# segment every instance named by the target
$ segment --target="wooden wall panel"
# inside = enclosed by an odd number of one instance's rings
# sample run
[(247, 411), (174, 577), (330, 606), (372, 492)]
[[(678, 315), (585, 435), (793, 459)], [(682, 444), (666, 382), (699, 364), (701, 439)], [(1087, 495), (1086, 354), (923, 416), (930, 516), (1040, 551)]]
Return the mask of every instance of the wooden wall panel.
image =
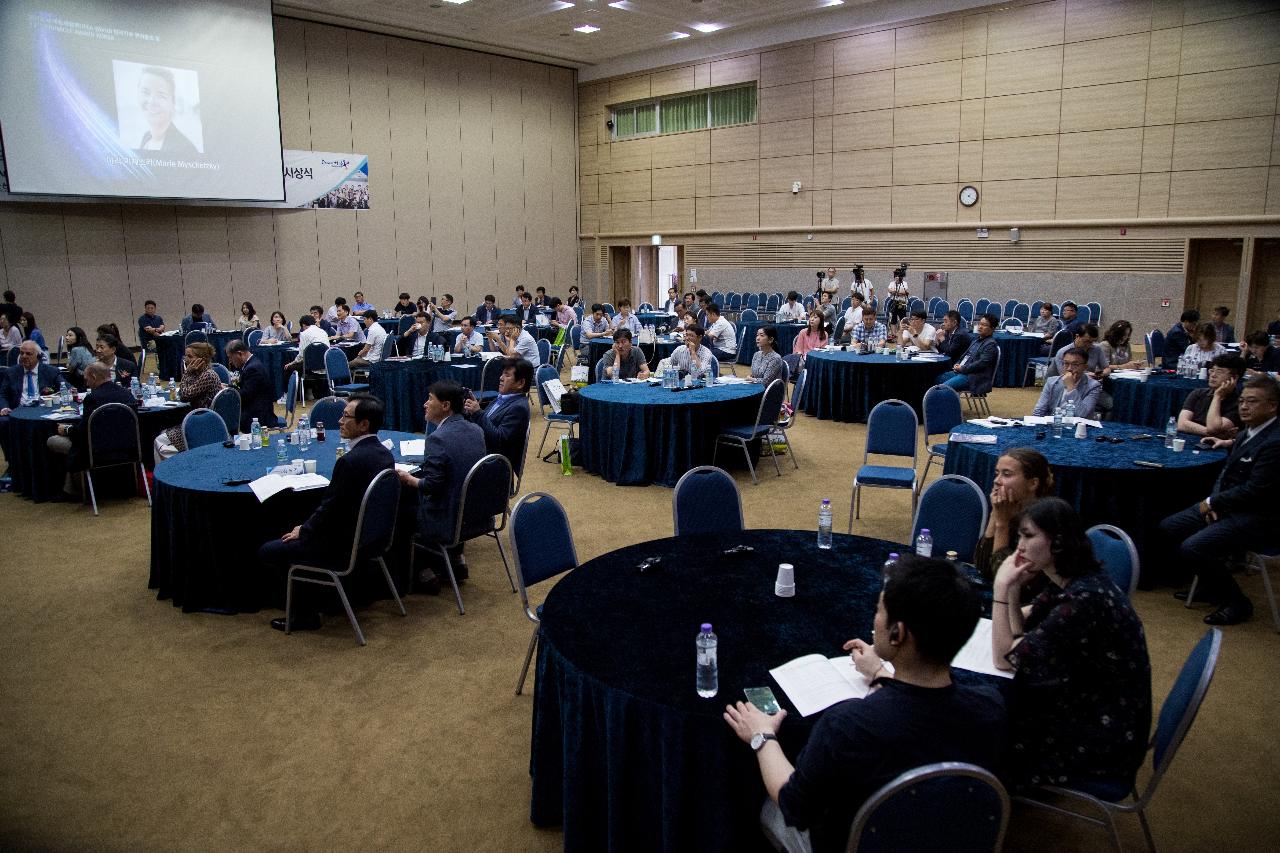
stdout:
[(848, 188), (892, 185), (892, 149), (872, 149), (862, 151), (840, 152), (833, 153), (832, 166), (832, 188)]
[[(425, 50), (422, 45), (402, 39), (390, 39), (388, 43), (388, 62), (389, 138), (392, 151), (393, 189), (392, 205), (395, 240), (395, 270), (394, 288), (397, 292), (409, 292), (414, 299), (426, 293), (426, 283), (430, 280), (431, 258), (430, 197), (425, 96)], [(374, 198), (371, 203), (378, 206), (386, 203), (384, 199)], [(291, 291), (281, 282), (282, 295)]]
[[(395, 211), (395, 166), (392, 155), (390, 118), (388, 37), (360, 32), (351, 32), (348, 39), (348, 62), (350, 73), (352, 131), (352, 151), (367, 154), (370, 165), (370, 199), (380, 199), (387, 203), (373, 203), (370, 210), (355, 211), (358, 287), (379, 311), (394, 304), (399, 291), (397, 282)], [(233, 239), (233, 271), (236, 263)], [(275, 287), (274, 270), (270, 284)]]
[(1063, 47), (1059, 45), (993, 55), (986, 58), (985, 96), (989, 98), (1001, 96), (1055, 90), (1063, 87)]
[(985, 180), (981, 188), (984, 217), (991, 220), (1027, 219), (1050, 219), (1054, 217), (1056, 200), (1056, 179), (1030, 179), (1026, 180), (994, 181)]
[(868, 222), (887, 222), (892, 220), (892, 187), (886, 187), (841, 189), (834, 190), (831, 195), (831, 223), (837, 225), (844, 224), (853, 226)]
[[(68, 264), (68, 247), (61, 205), (52, 204), (42, 205), (0, 205), (0, 241), (3, 245), (9, 288), (16, 292), (19, 304), (34, 314), (48, 344), (56, 346), (56, 337), (72, 325), (83, 325), (87, 334), (92, 336), (94, 328), (101, 322), (88, 308), (77, 305)], [(179, 310), (175, 304), (170, 311)]]
[(1280, 78), (1280, 64), (1180, 76), (1177, 98), (1177, 118), (1178, 122), (1199, 121), (1275, 114), (1276, 109), (1277, 83)]
[(891, 70), (884, 70), (835, 78), (832, 111), (837, 114), (887, 109), (894, 107), (894, 86), (895, 72)]
[(900, 67), (894, 72), (894, 106), (899, 107), (959, 100), (961, 95), (961, 60), (955, 60)]
[(958, 100), (953, 102), (895, 109), (893, 117), (893, 141), (895, 146), (901, 146), (959, 141), (960, 112)]
[(1065, 33), (1068, 43), (1147, 31), (1151, 26), (1151, 4), (1147, 2), (1136, 3), (1129, 0), (1067, 0), (1065, 15)]
[(1151, 35), (1146, 32), (1065, 45), (1061, 86), (1070, 88), (1145, 79), (1149, 72), (1149, 56), (1151, 52)]
[(760, 131), (760, 154), (761, 158), (795, 155), (812, 154), (814, 147), (814, 119), (800, 119), (791, 121), (762, 125)]
[(761, 193), (785, 192), (789, 194), (793, 181), (800, 181), (803, 187), (809, 187), (813, 182), (813, 155), (801, 155), (797, 156), (763, 159), (759, 161), (759, 184)]
[(983, 142), (983, 178), (988, 181), (1022, 178), (1052, 177), (1057, 174), (1059, 135), (990, 139)]
[(779, 86), (812, 80), (814, 72), (814, 44), (809, 43), (779, 50), (767, 51), (760, 55), (759, 74), (759, 84), (762, 88)]
[[(492, 164), (493, 170), (496, 265), (494, 283), (490, 290), (480, 286), (470, 295), (473, 299), (498, 290), (500, 285), (513, 278), (527, 277), (526, 254), (524, 172), (523, 157), (515, 154), (523, 152), (524, 138), (523, 121), (510, 120), (516, 116), (522, 116), (521, 88), (516, 86), (499, 85), (491, 88), (493, 121), (491, 125), (493, 152)], [(522, 79), (525, 63), (494, 56), (491, 60), (491, 72), (495, 80), (504, 81)], [(598, 201), (598, 180), (584, 176), (583, 183), (591, 181), (593, 192), (582, 191), (583, 200), (594, 194)]]
[[(121, 210), (129, 286), (133, 304), (138, 306), (135, 317), (142, 313), (142, 304), (148, 299), (156, 300), (158, 313), (165, 319), (167, 327), (175, 328), (189, 307), (183, 292), (176, 218), (172, 207), (157, 205), (122, 205)], [(267, 237), (272, 246), (273, 280), (275, 259), (274, 236), (269, 220), (272, 214), (268, 210)], [(278, 304), (278, 297), (268, 303), (273, 311)], [(37, 312), (37, 321), (43, 324), (44, 318)], [(46, 340), (52, 342), (49, 331), (45, 330)], [(128, 341), (132, 345), (138, 343), (131, 336)], [(260, 310), (263, 305), (254, 303)], [(0, 232), (4, 226), (0, 220)]]
[(1065, 19), (1065, 2), (1061, 0), (1014, 8), (1005, 8), (990, 13), (987, 31), (987, 53), (992, 54), (1062, 43), (1064, 39)]
[[(547, 212), (552, 209), (556, 183), (552, 180), (556, 142), (560, 137), (551, 120), (549, 81), (545, 67), (539, 67), (536, 72), (526, 76), (521, 83), (521, 106), (523, 149), (525, 246), (526, 256), (525, 270), (498, 267), (496, 288), (501, 296), (512, 293), (516, 284), (550, 287), (555, 275), (555, 229)], [(604, 183), (612, 177), (606, 175), (602, 177), (602, 207), (605, 200)]]
[(958, 172), (959, 143), (944, 143), (940, 144), (894, 148), (892, 160), (893, 180), (894, 185), (919, 184), (929, 184), (956, 181)]
[(889, 109), (875, 111), (836, 115), (832, 117), (832, 150), (836, 151), (888, 147), (893, 146), (894, 118), (894, 111)]
[[(177, 207), (176, 211), (184, 293), (188, 304), (198, 302), (213, 314), (214, 319), (223, 329), (234, 323), (235, 300), (232, 294), (226, 211), (220, 208)], [(76, 256), (75, 246), (92, 246), (102, 242), (102, 236), (90, 233), (86, 236), (80, 232), (93, 230), (93, 220), (73, 211), (67, 221), (75, 226), (68, 229), (69, 256)], [(81, 301), (73, 264), (72, 285), (77, 288), (77, 302)]]
[(1055, 217), (1064, 219), (1093, 217), (1104, 218), (1124, 218), (1138, 215), (1140, 175), (1136, 174), (1061, 178), (1058, 182), (1056, 197)]
[(744, 56), (711, 62), (710, 74), (710, 87), (718, 87), (738, 83), (758, 81), (760, 77), (760, 69), (759, 54), (751, 54)]
[(466, 281), (464, 245), (460, 95), (458, 69), (451, 50), (432, 45), (427, 48), (425, 56), (425, 105), (427, 120), (428, 179), (431, 238), (431, 270), (425, 283), (428, 294), (440, 293), (439, 287), (453, 287), (456, 282)]
[(1059, 138), (1057, 175), (1062, 176), (1080, 176), (1137, 173), (1143, 169), (1144, 132), (1142, 128), (1125, 129), (1062, 134)]
[[(215, 314), (220, 323), (229, 323), (240, 316), (240, 304), (245, 301), (251, 302), (264, 325), (269, 324), (270, 312), (280, 305), (280, 294), (276, 275), (275, 244), (271, 211), (247, 208), (229, 208), (226, 212), (226, 227), (232, 303), (231, 313), (226, 320)], [(366, 290), (366, 296), (372, 300), (374, 294)], [(129, 274), (132, 281), (132, 261)]]
[(1050, 134), (1059, 132), (1059, 115), (1065, 116), (1065, 99), (1068, 93), (1055, 91), (987, 98), (985, 102), (985, 115), (984, 134), (986, 138), (1011, 137)]
[(813, 83), (808, 81), (799, 83), (758, 89), (758, 115), (760, 123), (775, 122), (810, 117), (814, 114), (813, 107)]
[[(552, 185), (552, 240), (547, 250), (551, 252), (553, 280), (548, 286), (550, 293), (567, 297), (569, 287), (578, 283), (576, 252), (579, 229), (577, 222), (577, 165), (574, 146), (552, 143), (551, 181)], [(550, 107), (550, 121), (549, 130), (552, 140), (562, 140), (571, 136), (575, 118), (574, 73), (567, 69), (525, 63), (531, 74), (541, 82), (541, 75), (545, 73)], [(496, 187), (500, 193), (509, 184), (499, 182)], [(504, 118), (495, 112), (495, 123), (500, 124)], [(693, 223), (690, 211), (690, 228)]]
[(1181, 124), (1175, 127), (1171, 169), (1175, 171), (1270, 165), (1274, 119), (1270, 117), (1255, 118)]
[(884, 30), (877, 32), (840, 39), (835, 42), (833, 66), (833, 72), (836, 77), (853, 74), (894, 68), (895, 34), (893, 30)]
[(1146, 105), (1146, 80), (1062, 90), (1061, 107), (1061, 132), (1068, 132), (1141, 126)]
[(760, 127), (756, 125), (746, 125), (710, 130), (710, 163), (716, 163), (758, 159), (760, 150)]
[(694, 66), (685, 66), (685, 67), (654, 73), (650, 79), (652, 97), (658, 97), (692, 91), (697, 87), (695, 76)]
[(902, 27), (895, 30), (896, 45), (895, 50), (896, 64), (900, 67), (912, 64), (960, 59), (963, 54), (964, 27), (962, 18), (952, 18), (919, 25)]
[(813, 218), (810, 197), (804, 194), (793, 194), (789, 192), (767, 192), (760, 195), (760, 225), (764, 227), (787, 227), (806, 226), (812, 224)]
[(940, 222), (955, 221), (959, 186), (954, 183), (928, 184), (908, 186), (894, 186), (892, 193), (892, 217), (894, 222)]
[(1171, 173), (1169, 216), (1228, 215), (1259, 214), (1265, 211), (1268, 174), (1267, 168), (1244, 168), (1175, 172)]
[[(1181, 74), (1188, 74), (1280, 62), (1280, 13), (1273, 13), (1208, 22), (1183, 28), (1181, 44)], [(1231, 49), (1224, 50), (1223, 45), (1230, 45)]]

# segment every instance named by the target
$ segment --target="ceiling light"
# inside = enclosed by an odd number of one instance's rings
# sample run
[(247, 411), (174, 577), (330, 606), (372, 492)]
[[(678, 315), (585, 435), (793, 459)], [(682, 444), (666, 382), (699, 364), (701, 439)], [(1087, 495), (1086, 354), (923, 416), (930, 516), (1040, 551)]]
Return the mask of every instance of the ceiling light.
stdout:
[(821, 5), (824, 7), (830, 7), (834, 6), (843, 5), (844, 0), (825, 0)]
[(608, 3), (609, 6), (621, 10), (629, 10), (632, 8), (632, 4), (626, 0), (615, 0), (615, 2)]
[(588, 24), (587, 24), (573, 28), (575, 31), (586, 34), (597, 32), (601, 28)]
[(681, 39), (690, 37), (689, 33), (679, 31), (675, 31), (669, 34), (669, 39), (674, 40)]
[(692, 25), (692, 28), (703, 33), (711, 33), (723, 29), (726, 25), (713, 23), (699, 23)]
[(456, 5), (462, 5), (470, 0), (442, 0), (444, 2)]
[(557, 0), (551, 4), (551, 11), (560, 11), (566, 9), (573, 8), (575, 4), (571, 2), (563, 2), (563, 0)]

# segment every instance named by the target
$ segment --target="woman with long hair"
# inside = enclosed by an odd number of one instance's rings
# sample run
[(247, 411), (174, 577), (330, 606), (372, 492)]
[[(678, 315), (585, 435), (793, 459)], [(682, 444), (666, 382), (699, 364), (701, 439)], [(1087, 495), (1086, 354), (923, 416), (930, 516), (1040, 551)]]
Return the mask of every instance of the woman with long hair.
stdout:
[(90, 342), (83, 328), (76, 326), (67, 329), (63, 337), (63, 346), (67, 356), (66, 366), (68, 382), (78, 389), (83, 390), (85, 386), (83, 373), (85, 368), (96, 359)]
[(777, 329), (773, 326), (763, 326), (757, 329), (755, 338), (757, 352), (753, 354), (751, 366), (751, 381), (763, 384), (767, 387), (771, 382), (782, 377), (784, 364), (776, 349)]
[(242, 334), (251, 329), (260, 329), (261, 325), (260, 321), (251, 302), (244, 301), (240, 308), (240, 315), (237, 319), (237, 328)]
[[(179, 383), (179, 400), (189, 403), (192, 409), (211, 407), (214, 396), (222, 389), (221, 380), (213, 369), (214, 351), (212, 346), (204, 342), (193, 342), (185, 348), (184, 371)], [(181, 427), (176, 425), (158, 435), (153, 446), (156, 464), (185, 450), (186, 446)]]
[(1107, 329), (1102, 342), (1098, 345), (1107, 358), (1108, 365), (1103, 371), (1103, 377), (1109, 376), (1114, 369), (1137, 369), (1143, 366), (1144, 362), (1133, 359), (1130, 344), (1132, 332), (1132, 325), (1127, 320), (1117, 320)]
[(1040, 452), (1030, 448), (1010, 448), (998, 458), (990, 498), (991, 509), (986, 530), (977, 548), (974, 564), (990, 578), (1017, 544), (1017, 528), (1014, 520), (1031, 502), (1051, 494), (1053, 489), (1053, 476), (1047, 459)]
[(27, 310), (21, 314), (19, 323), (25, 339), (35, 342), (46, 356), (48, 347), (32, 313)]
[(286, 318), (281, 311), (273, 311), (270, 318), (270, 324), (264, 331), (261, 343), (273, 342), (282, 343), (291, 343), (293, 339), (292, 334), (288, 328)]

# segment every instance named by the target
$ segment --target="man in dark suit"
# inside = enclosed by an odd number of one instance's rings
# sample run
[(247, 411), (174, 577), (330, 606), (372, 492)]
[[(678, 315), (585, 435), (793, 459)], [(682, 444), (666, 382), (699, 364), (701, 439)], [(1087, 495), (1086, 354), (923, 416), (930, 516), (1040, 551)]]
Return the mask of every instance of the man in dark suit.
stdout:
[(111, 370), (98, 361), (86, 366), (84, 375), (89, 394), (84, 398), (80, 422), (73, 424), (58, 424), (57, 434), (49, 437), (46, 444), (50, 451), (68, 455), (66, 480), (63, 491), (68, 497), (78, 499), (80, 495), (79, 478), (71, 475), (88, 468), (88, 428), (89, 418), (95, 410), (109, 403), (123, 403), (136, 411), (140, 403), (131, 392), (113, 381)]
[(19, 347), (18, 364), (6, 368), (0, 386), (0, 446), (7, 460), (13, 459), (13, 454), (9, 442), (9, 416), (12, 410), (33, 399), (38, 403), (41, 395), (52, 393), (60, 387), (61, 378), (56, 368), (42, 362), (39, 346), (34, 341), (24, 341)]
[(1178, 367), (1178, 361), (1192, 343), (1200, 322), (1200, 313), (1194, 309), (1188, 309), (1181, 314), (1179, 323), (1171, 327), (1165, 335), (1165, 340), (1163, 356), (1163, 366), (1167, 369), (1172, 369)]
[(534, 322), (536, 313), (531, 294), (523, 291), (520, 295), (520, 305), (511, 311), (518, 320), (521, 326)]
[(497, 323), (500, 313), (496, 306), (496, 298), (491, 294), (487, 294), (484, 298), (483, 304), (477, 309), (474, 316), (478, 324), (485, 325), (493, 325)]
[[(329, 484), (319, 505), (306, 522), (260, 547), (257, 555), (264, 565), (284, 575), (292, 564), (299, 563), (344, 569), (349, 559), (360, 504), (370, 483), (381, 472), (394, 467), (394, 456), (376, 438), (384, 420), (384, 408), (381, 401), (371, 395), (349, 397), (339, 422), (341, 437), (349, 442), (350, 450), (336, 462)], [(301, 584), (295, 590), (295, 603), (291, 630), (316, 630), (321, 624), (315, 584)], [(284, 617), (271, 620), (271, 628), (283, 631), (286, 627)]]
[(957, 391), (966, 391), (971, 394), (980, 395), (988, 393), (993, 386), (999, 351), (993, 335), (997, 324), (994, 314), (982, 314), (975, 325), (977, 336), (951, 371), (942, 374), (938, 379), (938, 384), (945, 384)]
[(533, 365), (521, 358), (505, 358), (498, 388), (499, 396), (483, 411), (473, 396), (468, 396), (462, 405), (467, 420), (479, 426), (483, 431), (487, 453), (499, 453), (510, 461), (514, 473), (522, 471), (528, 430), (531, 414), (527, 396), (534, 374)]
[(965, 332), (961, 330), (962, 318), (959, 312), (953, 309), (947, 312), (942, 319), (940, 328), (935, 336), (934, 343), (936, 351), (949, 357), (954, 361), (958, 360), (965, 354), (971, 342), (970, 336)]
[(1212, 438), (1205, 440), (1214, 447), (1230, 448), (1230, 453), (1209, 497), (1161, 522), (1161, 531), (1180, 546), (1179, 553), (1187, 569), (1199, 575), (1201, 593), (1219, 607), (1203, 619), (1209, 625), (1228, 625), (1246, 621), (1253, 615), (1252, 603), (1231, 576), (1227, 558), (1275, 543), (1275, 528), (1280, 516), (1280, 432), (1276, 417), (1280, 402), (1280, 386), (1268, 376), (1251, 379), (1239, 396), (1239, 414), (1246, 427), (1229, 440)]
[(99, 362), (104, 364), (112, 370), (114, 381), (126, 386), (130, 384), (132, 379), (139, 376), (138, 364), (132, 360), (131, 352), (113, 335), (104, 333), (97, 336), (95, 343), (95, 354)]
[(253, 420), (257, 418), (260, 425), (266, 428), (275, 428), (279, 423), (274, 408), (276, 396), (274, 383), (264, 361), (254, 356), (249, 347), (241, 340), (228, 341), (225, 349), (228, 363), (232, 370), (239, 371), (238, 389), (241, 396), (240, 433), (250, 433)]
[(396, 347), (399, 355), (412, 358), (423, 357), (425, 353), (425, 349), (430, 343), (430, 317), (424, 312), (419, 311), (414, 316), (414, 324), (397, 340)]
[[(436, 427), (425, 439), (425, 450), (419, 478), (400, 470), (401, 482), (419, 492), (418, 534), (424, 542), (452, 542), (465, 478), (475, 463), (486, 455), (485, 435), (480, 427), (467, 421), (463, 413), (464, 391), (456, 382), (443, 380), (432, 383), (424, 408), (426, 419)], [(463, 549), (461, 545), (448, 551), (456, 579), (465, 580), (467, 571), (463, 557)], [(439, 592), (439, 578), (429, 569), (421, 569), (418, 579), (426, 591), (434, 595)]]

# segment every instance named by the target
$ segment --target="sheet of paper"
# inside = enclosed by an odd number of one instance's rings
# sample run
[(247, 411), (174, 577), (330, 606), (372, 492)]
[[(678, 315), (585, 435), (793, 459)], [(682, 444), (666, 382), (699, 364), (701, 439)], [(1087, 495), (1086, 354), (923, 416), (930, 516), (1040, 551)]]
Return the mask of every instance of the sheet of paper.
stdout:
[(400, 456), (423, 456), (425, 453), (425, 439), (417, 439), (413, 440), (400, 440)]
[(403, 471), (408, 473), (412, 473), (420, 467), (419, 465), (411, 463), (395, 463), (394, 467), (398, 471)]
[(828, 659), (818, 653), (795, 659), (769, 671), (802, 716), (808, 716), (841, 701), (865, 697), (871, 685), (857, 672), (848, 656)]
[(1043, 333), (1032, 331), (1027, 331), (1025, 330), (1020, 333), (1020, 336), (1025, 337), (1043, 339), (1044, 336)]
[(988, 444), (995, 444), (997, 440), (997, 436), (986, 434), (956, 433), (949, 434), (949, 441), (957, 443)]
[(559, 378), (554, 378), (544, 382), (543, 387), (550, 401), (553, 411), (558, 414), (561, 410), (561, 398), (567, 392)]
[(1073, 426), (1078, 423), (1083, 423), (1093, 428), (1102, 428), (1102, 423), (1098, 420), (1075, 417), (1064, 418), (1064, 422), (1068, 425)]
[(990, 429), (996, 429), (1006, 427), (1010, 425), (1008, 422), (997, 423), (992, 421), (990, 418), (983, 418), (979, 419), (970, 419), (966, 422), (972, 424)]
[(457, 369), (475, 369), (478, 367), (476, 364), (468, 363), (454, 363), (452, 366)]
[(992, 619), (979, 619), (973, 634), (953, 659), (952, 666), (974, 672), (1012, 679), (1014, 673), (998, 669), (994, 666), (992, 650)]
[(1053, 420), (1052, 416), (1042, 416), (1028, 415), (1021, 419), (1027, 426), (1043, 425), (1051, 425)]
[(741, 384), (746, 384), (750, 382), (749, 378), (733, 376), (722, 376), (717, 378), (716, 384), (726, 385)]
[(48, 414), (43, 415), (41, 419), (45, 419), (58, 421), (75, 419), (79, 417), (78, 412), (71, 412), (55, 411)]
[(386, 439), (381, 441), (381, 444), (389, 450), (394, 452), (394, 445), (391, 439)]

